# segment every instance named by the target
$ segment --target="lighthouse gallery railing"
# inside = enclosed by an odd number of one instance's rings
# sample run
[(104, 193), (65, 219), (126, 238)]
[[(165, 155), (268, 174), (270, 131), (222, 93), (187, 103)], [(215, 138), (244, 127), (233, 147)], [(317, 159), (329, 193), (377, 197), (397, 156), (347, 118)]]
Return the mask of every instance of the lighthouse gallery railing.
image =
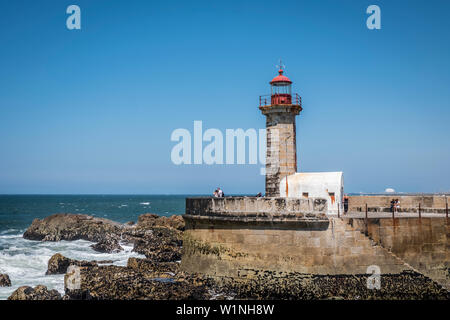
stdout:
[[(259, 106), (263, 106), (272, 105), (273, 98), (272, 100), (272, 95), (262, 95), (260, 96), (259, 97)], [(299, 94), (295, 93), (294, 93), (290, 96), (292, 96), (292, 99), (290, 104), (294, 105), (298, 105), (300, 106), (302, 105), (301, 101), (301, 97)]]

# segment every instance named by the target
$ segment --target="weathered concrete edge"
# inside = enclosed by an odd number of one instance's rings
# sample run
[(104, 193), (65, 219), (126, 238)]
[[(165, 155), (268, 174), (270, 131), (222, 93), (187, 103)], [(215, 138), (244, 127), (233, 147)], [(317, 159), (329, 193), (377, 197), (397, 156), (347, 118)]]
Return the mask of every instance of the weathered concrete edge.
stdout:
[(326, 217), (327, 207), (327, 203), (326, 199), (320, 198), (310, 198), (306, 199), (300, 198), (261, 197), (227, 197), (223, 198), (205, 197), (200, 198), (186, 198), (186, 214), (197, 215), (221, 215), (244, 216), (253, 215), (272, 216), (289, 215), (313, 217), (319, 218)]
[(218, 228), (222, 226), (229, 226), (231, 222), (234, 228), (245, 227), (263, 227), (295, 229), (305, 229), (303, 228), (318, 230), (327, 230), (329, 223), (329, 218), (321, 218), (287, 217), (275, 216), (277, 217), (261, 217), (253, 216), (249, 217), (239, 216), (216, 216), (192, 215), (186, 214), (182, 216), (188, 224), (186, 229), (195, 228), (209, 228), (212, 226)]

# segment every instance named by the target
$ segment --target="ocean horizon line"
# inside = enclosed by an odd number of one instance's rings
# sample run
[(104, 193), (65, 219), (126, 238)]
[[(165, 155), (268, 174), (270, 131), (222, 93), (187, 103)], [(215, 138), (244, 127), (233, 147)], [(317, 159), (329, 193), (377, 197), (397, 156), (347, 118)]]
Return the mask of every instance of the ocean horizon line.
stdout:
[[(212, 193), (0, 193), (0, 196), (212, 196)], [(445, 191), (443, 192), (395, 192), (391, 193), (387, 192), (349, 192), (345, 194), (353, 196), (362, 195), (450, 195), (450, 191)], [(252, 196), (254, 193), (233, 193), (229, 196)]]

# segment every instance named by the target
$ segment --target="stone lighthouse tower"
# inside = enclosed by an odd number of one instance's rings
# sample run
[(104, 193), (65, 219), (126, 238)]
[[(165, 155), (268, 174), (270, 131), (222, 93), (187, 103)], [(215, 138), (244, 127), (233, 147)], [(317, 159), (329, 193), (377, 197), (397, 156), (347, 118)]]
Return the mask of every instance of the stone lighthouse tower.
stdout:
[[(280, 62), (279, 75), (273, 78), (270, 83), (271, 87), (271, 94), (266, 96), (260, 96), (260, 104), (259, 108), (266, 117), (266, 134), (267, 142), (265, 196), (270, 197), (288, 196), (288, 185), (285, 186), (286, 194), (280, 195), (280, 181), (284, 178), (297, 172), (296, 135), (296, 116), (302, 111), (301, 102), (301, 97), (297, 94), (292, 94), (291, 89), (292, 81), (284, 75), (283, 67)], [(288, 180), (285, 179), (286, 185)]]

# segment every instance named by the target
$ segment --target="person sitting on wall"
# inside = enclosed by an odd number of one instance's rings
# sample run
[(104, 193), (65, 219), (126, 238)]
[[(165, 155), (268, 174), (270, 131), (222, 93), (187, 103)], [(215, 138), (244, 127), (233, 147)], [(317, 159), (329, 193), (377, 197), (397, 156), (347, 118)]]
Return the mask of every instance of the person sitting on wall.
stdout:
[(390, 203), (390, 212), (394, 212), (395, 203), (395, 199), (392, 199)]
[(395, 204), (395, 208), (396, 212), (399, 212), (400, 206), (400, 204), (399, 199), (396, 199)]
[(218, 194), (218, 197), (224, 197), (224, 193), (218, 186), (217, 190)]
[(255, 196), (258, 197), (262, 197), (262, 193), (260, 192)]
[(217, 188), (213, 193), (214, 198), (215, 197), (219, 197)]

